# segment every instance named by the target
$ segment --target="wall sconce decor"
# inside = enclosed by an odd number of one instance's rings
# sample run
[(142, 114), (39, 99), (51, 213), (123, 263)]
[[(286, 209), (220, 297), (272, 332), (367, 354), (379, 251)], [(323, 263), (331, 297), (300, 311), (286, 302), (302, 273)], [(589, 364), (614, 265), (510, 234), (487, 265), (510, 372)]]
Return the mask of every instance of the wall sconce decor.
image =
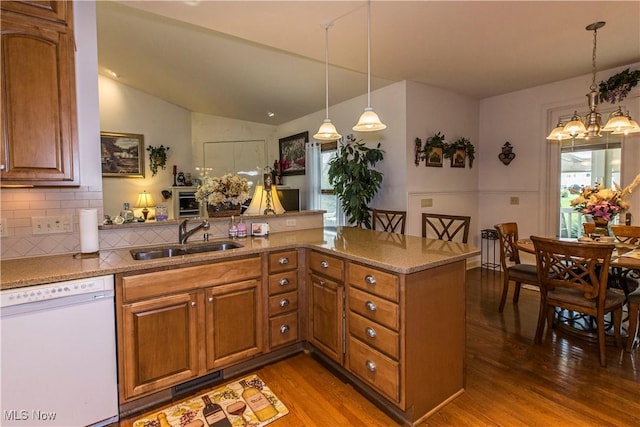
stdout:
[(508, 166), (511, 162), (516, 156), (516, 155), (513, 151), (513, 146), (508, 141), (502, 146), (502, 150), (498, 157), (503, 164)]
[(438, 131), (434, 136), (427, 138), (423, 147), (421, 138), (415, 138), (414, 153), (414, 162), (417, 167), (421, 160), (425, 160), (425, 167), (442, 167), (444, 158), (452, 159), (450, 167), (459, 168), (465, 168), (467, 157), (469, 160), (469, 167), (472, 168), (475, 157), (475, 148), (468, 138), (462, 137), (450, 144), (445, 142), (445, 136)]

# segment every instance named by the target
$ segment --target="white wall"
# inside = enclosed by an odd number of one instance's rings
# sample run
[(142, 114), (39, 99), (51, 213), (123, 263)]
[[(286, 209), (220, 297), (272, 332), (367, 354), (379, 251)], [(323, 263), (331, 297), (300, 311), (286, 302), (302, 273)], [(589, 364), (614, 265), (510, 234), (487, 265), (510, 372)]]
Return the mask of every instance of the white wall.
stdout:
[[(143, 134), (145, 149), (144, 153), (145, 178), (132, 178), (106, 177), (102, 180), (104, 207), (104, 213), (113, 217), (119, 213), (124, 202), (129, 202), (133, 208), (137, 198), (137, 194), (145, 190), (151, 194), (157, 204), (165, 204), (171, 209), (171, 200), (164, 201), (160, 191), (171, 188), (173, 181), (172, 166), (177, 165), (178, 171), (193, 172), (191, 145), (191, 118), (188, 110), (149, 95), (106, 77), (99, 76), (99, 104), (100, 130), (110, 132)], [(160, 146), (169, 147), (166, 170), (158, 169), (158, 173), (152, 178), (146, 146)], [(97, 170), (100, 174), (100, 154), (98, 150), (98, 165)], [(150, 216), (155, 215), (152, 209)], [(174, 217), (171, 211), (169, 217)], [(141, 214), (134, 209), (137, 215)]]
[[(556, 215), (552, 205), (554, 201), (548, 189), (548, 169), (559, 160), (552, 147), (544, 138), (556, 124), (558, 111), (576, 108), (581, 112), (588, 110), (586, 97), (591, 81), (591, 75), (584, 76), (485, 99), (480, 102), (479, 147), (478, 165), (479, 175), (478, 195), (479, 201), (479, 219), (481, 228), (492, 228), (494, 224), (507, 221), (518, 222), (520, 236), (557, 234), (556, 223), (548, 218)], [(634, 136), (623, 143), (623, 186), (628, 184), (640, 171), (640, 136)], [(622, 103), (635, 119), (640, 115), (640, 92), (637, 87)], [(498, 160), (502, 145), (507, 141), (512, 143), (516, 157), (507, 167)], [(640, 197), (638, 189), (630, 200), (635, 224), (640, 218)], [(603, 80), (627, 67), (622, 67), (597, 73), (597, 81)], [(520, 205), (509, 205), (511, 196), (519, 197)], [(600, 104), (600, 111), (613, 110), (611, 104)], [(630, 64), (631, 69), (637, 69), (640, 64)], [(603, 123), (608, 118), (603, 113)]]

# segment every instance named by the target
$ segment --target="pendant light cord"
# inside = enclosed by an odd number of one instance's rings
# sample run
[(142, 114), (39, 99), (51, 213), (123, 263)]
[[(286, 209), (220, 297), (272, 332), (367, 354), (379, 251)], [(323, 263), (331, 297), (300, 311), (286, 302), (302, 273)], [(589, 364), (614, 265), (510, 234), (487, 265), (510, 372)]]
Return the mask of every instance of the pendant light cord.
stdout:
[(328, 50), (328, 30), (331, 25), (329, 22), (325, 26), (325, 86), (326, 108), (326, 119), (329, 119), (328, 109), (329, 105), (329, 79)]
[(368, 65), (367, 74), (368, 76), (367, 107), (371, 107), (370, 97), (371, 89), (371, 33), (370, 29), (371, 25), (371, 0), (368, 0), (368, 29), (367, 34), (368, 54), (367, 52), (368, 58)]

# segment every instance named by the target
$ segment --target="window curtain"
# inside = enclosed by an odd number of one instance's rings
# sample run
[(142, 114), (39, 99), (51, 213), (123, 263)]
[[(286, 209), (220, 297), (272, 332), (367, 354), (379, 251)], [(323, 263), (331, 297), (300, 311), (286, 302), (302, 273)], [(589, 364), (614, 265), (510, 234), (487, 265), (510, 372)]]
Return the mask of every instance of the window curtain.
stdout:
[(309, 210), (321, 210), (321, 187), (322, 163), (321, 146), (319, 142), (311, 141), (306, 146), (306, 158), (305, 165), (307, 177), (306, 182), (307, 205)]

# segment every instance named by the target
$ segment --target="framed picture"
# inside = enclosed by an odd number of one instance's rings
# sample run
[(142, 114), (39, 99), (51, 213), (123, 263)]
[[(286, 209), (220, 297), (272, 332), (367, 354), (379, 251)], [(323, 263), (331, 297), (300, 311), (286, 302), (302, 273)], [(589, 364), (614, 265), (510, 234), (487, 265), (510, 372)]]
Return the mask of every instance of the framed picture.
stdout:
[(443, 147), (432, 147), (429, 151), (425, 160), (425, 166), (430, 167), (443, 167)]
[(466, 164), (466, 151), (464, 147), (460, 148), (456, 148), (453, 152), (452, 156), (451, 157), (451, 167), (456, 168), (465, 168)]
[(144, 178), (145, 174), (144, 163), (144, 136), (139, 134), (115, 133), (111, 132), (101, 132), (101, 165), (103, 177), (125, 177)]
[(282, 175), (305, 175), (305, 154), (306, 144), (309, 140), (309, 136), (308, 131), (294, 135), (279, 139), (279, 153)]

